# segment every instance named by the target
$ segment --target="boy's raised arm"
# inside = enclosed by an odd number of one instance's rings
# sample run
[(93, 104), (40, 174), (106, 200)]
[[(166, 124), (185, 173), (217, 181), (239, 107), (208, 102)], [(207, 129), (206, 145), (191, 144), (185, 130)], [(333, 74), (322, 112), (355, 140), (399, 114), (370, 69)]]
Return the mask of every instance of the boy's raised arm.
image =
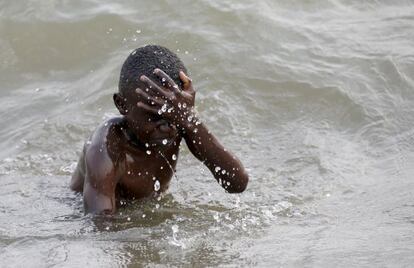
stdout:
[(209, 131), (203, 123), (196, 124), (188, 124), (185, 130), (184, 137), (189, 148), (193, 155), (205, 164), (210, 170), (220, 185), (230, 193), (239, 193), (244, 191), (247, 186), (248, 180), (248, 176), (240, 161), (229, 151), (223, 147), (217, 139)]
[(155, 69), (154, 73), (159, 77), (162, 82), (162, 87), (159, 86), (146, 76), (140, 78), (147, 86), (147, 90), (137, 89), (137, 93), (147, 102), (138, 102), (137, 105), (147, 111), (161, 116), (179, 128), (191, 152), (210, 169), (214, 176), (221, 186), (231, 193), (238, 193), (244, 191), (248, 182), (248, 176), (240, 161), (230, 152), (224, 148), (214, 136), (210, 132), (204, 124), (199, 121), (194, 112), (194, 104), (195, 92), (193, 88), (191, 79), (186, 76), (184, 72), (180, 72), (180, 78), (184, 85), (181, 91), (175, 82), (165, 73), (159, 69)]

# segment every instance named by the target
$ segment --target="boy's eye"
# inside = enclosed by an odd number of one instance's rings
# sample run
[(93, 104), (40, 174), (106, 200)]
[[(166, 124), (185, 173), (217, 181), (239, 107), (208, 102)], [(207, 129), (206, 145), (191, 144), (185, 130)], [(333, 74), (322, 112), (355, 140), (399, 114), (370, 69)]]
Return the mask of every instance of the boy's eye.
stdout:
[(156, 122), (162, 119), (161, 117), (153, 114), (152, 113), (149, 117), (149, 121), (152, 122)]

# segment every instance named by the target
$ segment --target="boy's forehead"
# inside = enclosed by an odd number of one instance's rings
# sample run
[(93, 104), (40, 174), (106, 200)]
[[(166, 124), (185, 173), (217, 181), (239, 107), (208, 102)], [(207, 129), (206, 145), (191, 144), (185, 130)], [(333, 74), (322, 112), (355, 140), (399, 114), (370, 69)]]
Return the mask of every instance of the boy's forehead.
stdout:
[(119, 89), (120, 93), (126, 98), (129, 99), (132, 97), (137, 96), (136, 91), (139, 89), (143, 89), (144, 91), (147, 87), (143, 82), (139, 80), (139, 77), (137, 77), (134, 82), (130, 83), (122, 88)]

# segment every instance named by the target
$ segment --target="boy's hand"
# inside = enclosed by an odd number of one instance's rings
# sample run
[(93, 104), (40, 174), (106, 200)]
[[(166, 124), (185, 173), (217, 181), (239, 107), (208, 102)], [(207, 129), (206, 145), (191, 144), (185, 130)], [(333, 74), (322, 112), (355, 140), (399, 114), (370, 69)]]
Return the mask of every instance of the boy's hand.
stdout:
[(136, 105), (148, 112), (156, 114), (162, 117), (170, 123), (176, 125), (180, 131), (193, 155), (201, 161), (207, 166), (221, 186), (227, 191), (231, 193), (238, 193), (244, 191), (249, 180), (248, 175), (241, 163), (230, 151), (225, 149), (203, 123), (199, 122), (195, 116), (193, 108), (194, 106), (195, 92), (192, 86), (191, 79), (186, 76), (183, 72), (180, 72), (180, 78), (184, 85), (182, 91), (169, 76), (159, 69), (155, 69), (153, 73), (160, 78), (162, 86), (158, 86), (155, 82), (145, 76), (139, 78), (147, 87), (147, 89), (137, 89), (137, 93), (142, 98)]
[(183, 83), (183, 90), (181, 90), (175, 82), (163, 71), (158, 68), (154, 70), (154, 74), (160, 78), (162, 86), (158, 86), (153, 80), (144, 75), (139, 78), (147, 87), (145, 90), (137, 88), (136, 92), (141, 96), (142, 100), (136, 104), (137, 106), (151, 113), (157, 114), (178, 127), (182, 130), (184, 130), (188, 124), (194, 121), (194, 111), (195, 91), (192, 85), (192, 81), (184, 72), (180, 71), (179, 75), (181, 80)]

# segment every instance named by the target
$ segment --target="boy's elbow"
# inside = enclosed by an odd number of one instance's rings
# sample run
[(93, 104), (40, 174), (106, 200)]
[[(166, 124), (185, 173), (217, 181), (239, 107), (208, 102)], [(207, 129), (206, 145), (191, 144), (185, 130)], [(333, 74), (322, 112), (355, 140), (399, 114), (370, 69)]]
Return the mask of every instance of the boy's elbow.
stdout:
[(243, 173), (239, 175), (237, 182), (233, 187), (227, 189), (228, 192), (231, 193), (240, 193), (244, 192), (247, 187), (249, 179), (247, 173)]

